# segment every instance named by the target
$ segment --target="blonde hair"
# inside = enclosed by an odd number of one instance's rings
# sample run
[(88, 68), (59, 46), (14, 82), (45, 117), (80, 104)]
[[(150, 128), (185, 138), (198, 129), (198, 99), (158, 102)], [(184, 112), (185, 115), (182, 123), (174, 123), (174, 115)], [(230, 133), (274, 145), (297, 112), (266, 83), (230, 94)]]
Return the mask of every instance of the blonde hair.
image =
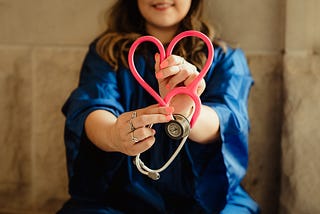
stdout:
[[(107, 26), (107, 30), (100, 35), (96, 47), (97, 53), (116, 70), (122, 65), (128, 67), (127, 57), (131, 44), (139, 37), (147, 34), (145, 31), (145, 22), (139, 11), (137, 4), (137, 0), (119, 0), (110, 8)], [(177, 34), (186, 30), (196, 30), (205, 34), (216, 44), (221, 45), (221, 42), (215, 38), (215, 33), (213, 27), (203, 21), (202, 17), (203, 11), (203, 0), (192, 0), (191, 6), (189, 11), (185, 18), (181, 22), (179, 30)], [(197, 38), (191, 37), (187, 37), (179, 42), (174, 50), (174, 54), (182, 56), (195, 65), (199, 69), (203, 66), (206, 60), (205, 45), (202, 41)]]

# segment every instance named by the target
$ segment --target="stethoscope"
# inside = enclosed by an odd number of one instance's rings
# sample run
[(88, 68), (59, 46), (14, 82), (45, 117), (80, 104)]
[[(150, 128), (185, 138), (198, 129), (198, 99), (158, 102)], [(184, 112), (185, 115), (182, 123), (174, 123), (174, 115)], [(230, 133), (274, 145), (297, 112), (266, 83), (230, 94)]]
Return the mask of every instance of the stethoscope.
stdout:
[[(173, 97), (179, 94), (185, 94), (192, 98), (195, 105), (190, 123), (187, 118), (179, 114), (173, 114), (173, 119), (165, 125), (165, 130), (168, 136), (173, 139), (178, 140), (182, 139), (179, 145), (168, 161), (159, 169), (150, 169), (141, 161), (139, 153), (133, 161), (137, 168), (141, 173), (146, 175), (154, 180), (158, 180), (160, 177), (159, 173), (165, 170), (172, 162), (181, 150), (189, 135), (191, 129), (199, 116), (201, 107), (201, 101), (196, 92), (199, 83), (208, 71), (212, 63), (214, 54), (214, 49), (211, 40), (204, 34), (198, 31), (190, 30), (189, 31), (185, 31), (175, 36), (168, 46), (166, 50), (161, 42), (156, 38), (152, 36), (143, 36), (134, 41), (129, 51), (128, 58), (129, 67), (131, 72), (140, 85), (158, 102), (160, 106), (167, 106)], [(176, 44), (182, 39), (191, 36), (198, 37), (204, 41), (208, 49), (207, 60), (204, 66), (197, 77), (193, 81), (192, 83), (187, 86), (180, 86), (173, 89), (162, 99), (159, 94), (145, 82), (136, 69), (134, 62), (134, 53), (139, 45), (144, 42), (152, 42), (157, 46), (160, 56), (160, 63), (167, 57), (171, 55)]]

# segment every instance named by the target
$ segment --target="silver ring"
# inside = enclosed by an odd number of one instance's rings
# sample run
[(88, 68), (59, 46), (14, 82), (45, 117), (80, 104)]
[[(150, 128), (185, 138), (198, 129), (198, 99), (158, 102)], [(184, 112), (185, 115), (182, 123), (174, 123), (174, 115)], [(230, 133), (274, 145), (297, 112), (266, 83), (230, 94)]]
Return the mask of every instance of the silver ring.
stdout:
[(134, 131), (132, 131), (132, 136), (131, 141), (134, 143), (140, 142), (139, 141), (134, 135)]
[(131, 116), (131, 119), (129, 121), (130, 127), (130, 131), (132, 132), (137, 129), (133, 126), (132, 119), (136, 117), (137, 115), (138, 114), (134, 111)]
[(135, 118), (136, 116), (137, 118), (137, 113), (138, 112), (134, 111), (131, 116), (131, 119)]
[(132, 119), (130, 119), (129, 122), (130, 127), (130, 131), (132, 132), (137, 129), (134, 127), (132, 123)]

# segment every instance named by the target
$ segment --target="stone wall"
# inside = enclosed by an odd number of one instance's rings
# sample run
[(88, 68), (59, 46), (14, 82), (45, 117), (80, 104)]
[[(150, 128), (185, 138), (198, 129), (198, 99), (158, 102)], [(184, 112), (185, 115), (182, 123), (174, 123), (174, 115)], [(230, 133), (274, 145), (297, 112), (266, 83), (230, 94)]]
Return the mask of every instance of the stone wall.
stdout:
[[(259, 1), (250, 0), (236, 1), (215, 0), (207, 2), (206, 13), (209, 20), (215, 25), (225, 40), (244, 49), (255, 81), (250, 95), (249, 110), (251, 121), (250, 148), (250, 165), (243, 184), (248, 191), (260, 205), (263, 213), (319, 213), (320, 196), (318, 191), (320, 184), (317, 176), (320, 167), (317, 152), (320, 148), (318, 144), (320, 136), (317, 131), (319, 102), (317, 98), (320, 90), (319, 76), (320, 62), (319, 54), (320, 46), (320, 27), (316, 21), (320, 18), (316, 11), (320, 9), (320, 3), (316, 0), (309, 0), (305, 2), (294, 0), (281, 1), (277, 0)], [(64, 101), (77, 83), (79, 71), (88, 44), (104, 27), (103, 12), (112, 2), (100, 0), (92, 1), (77, 0), (65, 1), (61, 0), (51, 1), (31, 0), (27, 1), (9, 0), (0, 0), (0, 97), (0, 116), (2, 123), (0, 129), (0, 213), (54, 213), (67, 197), (67, 180), (63, 139), (63, 127), (64, 119), (60, 110)]]

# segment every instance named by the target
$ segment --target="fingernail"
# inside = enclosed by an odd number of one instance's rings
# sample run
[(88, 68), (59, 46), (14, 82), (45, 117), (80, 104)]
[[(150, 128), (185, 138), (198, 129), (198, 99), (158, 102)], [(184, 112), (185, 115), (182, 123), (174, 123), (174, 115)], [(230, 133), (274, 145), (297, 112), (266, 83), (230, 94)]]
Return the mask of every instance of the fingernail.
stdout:
[(171, 121), (173, 119), (171, 114), (170, 114), (166, 115), (166, 117), (167, 121)]
[(160, 68), (162, 69), (168, 66), (168, 62), (169, 61), (165, 60), (160, 64)]
[(159, 79), (163, 78), (163, 72), (160, 72), (160, 71), (156, 73), (156, 78)]

